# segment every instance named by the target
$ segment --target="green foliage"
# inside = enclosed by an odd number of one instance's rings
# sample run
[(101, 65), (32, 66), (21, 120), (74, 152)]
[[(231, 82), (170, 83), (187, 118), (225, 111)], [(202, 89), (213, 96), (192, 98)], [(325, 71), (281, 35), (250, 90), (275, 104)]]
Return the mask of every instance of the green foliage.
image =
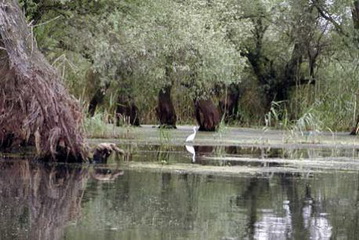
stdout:
[[(180, 122), (189, 122), (182, 114), (189, 116), (192, 110), (189, 106), (193, 98), (212, 93), (218, 83), (228, 84), (241, 81), (244, 91), (240, 108), (242, 119), (246, 124), (258, 123), (263, 118), (269, 126), (286, 127), (298, 120), (297, 124), (312, 121), (311, 127), (347, 130), (358, 114), (357, 90), (359, 86), (355, 61), (358, 57), (357, 31), (354, 27), (352, 15), (353, 1), (289, 0), (284, 1), (274, 0), (246, 0), (242, 1), (230, 0), (209, 1), (205, 0), (164, 0), (150, 1), (128, 0), (81, 0), (77, 1), (63, 0), (20, 0), (21, 5), (33, 27), (39, 47), (61, 72), (72, 93), (86, 103), (98, 88), (110, 85), (106, 98), (108, 112), (113, 112), (114, 100), (120, 94), (133, 97), (147, 121), (154, 118), (154, 109), (158, 90), (169, 84), (173, 85), (173, 95)], [(283, 93), (273, 90), (288, 87)], [(315, 85), (301, 83), (315, 81)]]
[(359, 83), (357, 79), (357, 63), (345, 59), (341, 57), (341, 61), (327, 59), (327, 65), (320, 70), (325, 72), (321, 74), (326, 78), (321, 78), (316, 90), (315, 102), (310, 107), (321, 121), (323, 126), (328, 129), (342, 130), (347, 131), (352, 128), (358, 114), (357, 103), (358, 105), (358, 95)]

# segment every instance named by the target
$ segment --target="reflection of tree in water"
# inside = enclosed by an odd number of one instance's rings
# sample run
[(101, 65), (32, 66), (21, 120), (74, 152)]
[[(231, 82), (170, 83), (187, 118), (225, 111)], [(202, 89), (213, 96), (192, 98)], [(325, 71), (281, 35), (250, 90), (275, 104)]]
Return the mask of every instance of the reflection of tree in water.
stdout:
[(246, 190), (241, 195), (237, 197), (236, 201), (236, 205), (239, 206), (243, 206), (248, 210), (247, 217), (248, 215), (247, 228), (246, 226), (247, 231), (246, 235), (249, 237), (253, 237), (255, 233), (256, 230), (255, 225), (258, 220), (257, 215), (258, 208), (257, 204), (259, 200), (263, 197), (260, 196), (268, 194), (269, 190), (269, 184), (268, 179), (253, 178), (249, 178), (251, 179), (248, 179), (248, 184)]
[(316, 203), (312, 197), (311, 190), (311, 186), (306, 184), (306, 192), (305, 197), (302, 208), (302, 214), (304, 226), (305, 230), (309, 230), (309, 234), (312, 239), (331, 239), (332, 233), (332, 227), (326, 215), (322, 213), (323, 207), (321, 202)]
[[(317, 203), (312, 196), (310, 185), (302, 185), (296, 183), (296, 178), (290, 175), (284, 174), (279, 174), (281, 191), (272, 189), (269, 184), (270, 179), (253, 178), (249, 180), (248, 185), (245, 191), (237, 197), (235, 205), (248, 209), (247, 220), (247, 237), (250, 239), (330, 239), (332, 232), (332, 227), (324, 211), (322, 204), (318, 199)], [(271, 206), (265, 206), (266, 198), (275, 198), (268, 201), (275, 202), (276, 196), (271, 195), (272, 191), (276, 194), (281, 194), (282, 200), (282, 209), (276, 209)]]
[(79, 216), (81, 200), (87, 177), (87, 171), (79, 167), (71, 167), (67, 165), (46, 165), (29, 161), (13, 160), (10, 162), (0, 162), (0, 167), (1, 171), (0, 178), (0, 206), (1, 210), (0, 219), (0, 224), (1, 240), (20, 239), (53, 240), (60, 239), (64, 228), (69, 221), (74, 219)]
[[(173, 179), (172, 174), (168, 173), (161, 173), (161, 209), (163, 216), (167, 216), (168, 222), (176, 222), (180, 219), (182, 220), (178, 221), (186, 224), (183, 227), (187, 230), (193, 230), (194, 226), (195, 217), (194, 215), (197, 211), (194, 202), (196, 198), (196, 187), (193, 187), (199, 182), (199, 178), (197, 176), (189, 177), (188, 174), (183, 174)], [(176, 181), (180, 182), (183, 187), (184, 191), (177, 192), (176, 185)], [(181, 199), (181, 203), (179, 206), (175, 199)]]

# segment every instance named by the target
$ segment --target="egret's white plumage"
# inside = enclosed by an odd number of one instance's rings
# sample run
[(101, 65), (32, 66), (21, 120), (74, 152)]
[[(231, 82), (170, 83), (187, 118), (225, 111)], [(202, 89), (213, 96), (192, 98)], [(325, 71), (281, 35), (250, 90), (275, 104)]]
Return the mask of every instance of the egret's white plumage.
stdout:
[(187, 137), (185, 141), (188, 142), (192, 142), (194, 139), (196, 135), (196, 127), (193, 127), (193, 129), (194, 133), (193, 133)]

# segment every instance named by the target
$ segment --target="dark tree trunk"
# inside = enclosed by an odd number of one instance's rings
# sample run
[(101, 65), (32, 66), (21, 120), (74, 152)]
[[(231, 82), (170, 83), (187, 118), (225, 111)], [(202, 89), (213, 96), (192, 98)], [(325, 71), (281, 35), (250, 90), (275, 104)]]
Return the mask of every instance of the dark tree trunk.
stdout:
[(120, 125), (120, 122), (126, 122), (134, 126), (140, 126), (139, 113), (139, 111), (133, 100), (129, 97), (125, 97), (121, 95), (118, 98), (116, 111), (117, 125)]
[(210, 98), (205, 100), (201, 99), (195, 101), (195, 113), (197, 121), (199, 125), (199, 131), (215, 131), (218, 127), (220, 120), (219, 112), (217, 108)]
[[(352, 16), (355, 32), (355, 39), (358, 45), (359, 41), (359, 2), (358, 0), (354, 0), (354, 6), (352, 10)], [(359, 115), (358, 115), (356, 123), (354, 128), (353, 129), (350, 134), (352, 135), (356, 135), (358, 133), (359, 129)]]
[(102, 103), (103, 101), (104, 95), (100, 88), (99, 90), (96, 91), (96, 92), (90, 101), (88, 111), (88, 116), (93, 117), (97, 107), (97, 105)]
[(36, 146), (38, 156), (42, 158), (65, 161), (82, 161), (87, 159), (87, 149), (81, 129), (82, 113), (77, 101), (66, 91), (57, 72), (47, 61), (38, 49), (26, 22), (24, 15), (16, 0), (0, 0), (0, 100), (0, 149), (6, 147), (17, 147), (24, 142)]
[(88, 114), (90, 117), (94, 116), (97, 106), (103, 103), (106, 92), (109, 86), (109, 84), (104, 87), (97, 90), (94, 95), (90, 101), (88, 110)]
[[(359, 29), (359, 2), (358, 0), (354, 0), (353, 3), (354, 7), (353, 5), (352, 13), (352, 17), (354, 28), (357, 32)], [(356, 40), (358, 40), (357, 38)]]
[(295, 86), (298, 76), (299, 68), (302, 62), (303, 54), (303, 50), (301, 44), (295, 44), (293, 49), (291, 58), (285, 67), (284, 72), (280, 73), (276, 72), (274, 74), (275, 70), (272, 65), (270, 68), (272, 69), (269, 71), (274, 73), (273, 76), (276, 76), (270, 83), (267, 94), (266, 93), (267, 99), (267, 110), (269, 111), (272, 101), (276, 101), (279, 102), (283, 101), (287, 101), (289, 98), (290, 89)]
[[(263, 39), (268, 27), (265, 21), (265, 16), (252, 19), (254, 25), (253, 34), (253, 42), (255, 43), (253, 47), (248, 47), (242, 55), (246, 56), (258, 80), (261, 89), (266, 111), (270, 110), (273, 101), (288, 101), (292, 87), (310, 83), (315, 84), (314, 72), (316, 65), (316, 60), (318, 55), (323, 47), (323, 45), (320, 41), (321, 37), (320, 35), (318, 39), (314, 39), (315, 34), (310, 34), (313, 30), (308, 23), (306, 27), (302, 27), (300, 24), (294, 25), (293, 30), (298, 37), (296, 37), (294, 46), (291, 55), (291, 57), (287, 63), (283, 63), (284, 68), (279, 67), (274, 65), (274, 61), (272, 57), (268, 55), (264, 52)], [(300, 69), (304, 61), (308, 61), (310, 69), (310, 79), (304, 76)], [(315, 24), (316, 18), (303, 19), (303, 21), (314, 21), (311, 23)], [(308, 15), (312, 16), (311, 12), (314, 8), (308, 7)]]
[(350, 134), (351, 135), (356, 135), (358, 133), (359, 129), (359, 114), (355, 125), (355, 126), (352, 130)]
[(176, 122), (177, 118), (175, 110), (172, 102), (171, 95), (171, 90), (172, 86), (167, 86), (159, 91), (158, 98), (158, 105), (156, 109), (157, 116), (160, 122), (160, 127), (171, 128), (176, 128)]
[(225, 96), (220, 100), (219, 104), (219, 108), (221, 112), (221, 116), (223, 117), (225, 122), (227, 123), (232, 120), (236, 119), (238, 115), (238, 107), (240, 96), (240, 92), (239, 85), (237, 84), (232, 84), (228, 87), (226, 96)]

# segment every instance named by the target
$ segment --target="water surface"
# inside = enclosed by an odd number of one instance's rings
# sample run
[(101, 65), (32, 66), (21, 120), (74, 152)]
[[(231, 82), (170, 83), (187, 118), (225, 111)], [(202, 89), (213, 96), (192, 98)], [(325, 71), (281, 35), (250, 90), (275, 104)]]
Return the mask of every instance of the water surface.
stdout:
[(356, 239), (358, 228), (358, 173), (345, 173), (319, 174), (308, 178), (298, 175), (275, 174), (272, 178), (245, 177), (223, 177), (207, 175), (158, 173), (128, 171), (113, 182), (109, 183), (97, 182), (90, 180), (82, 201), (82, 217), (67, 228), (64, 239), (243, 239)]
[[(250, 239), (356, 239), (359, 234), (359, 153), (356, 139), (346, 140), (347, 136), (326, 136), (332, 139), (343, 139), (348, 144), (339, 144), (333, 141), (328, 143), (323, 137), (318, 144), (293, 144), (279, 143), (273, 144), (251, 139), (251, 143), (222, 142), (218, 145), (214, 140), (201, 142), (202, 135), (196, 143), (172, 142), (166, 136), (163, 140), (152, 130), (144, 129), (151, 132), (153, 139), (144, 141), (128, 140), (116, 143), (127, 152), (124, 156), (112, 156), (106, 164), (47, 164), (35, 161), (28, 156), (19, 157), (2, 153), (0, 160), (0, 240), (27, 239), (79, 240), (156, 239), (217, 239), (221, 240)], [(283, 136), (270, 131), (269, 138), (279, 141)], [(259, 131), (253, 131), (254, 137), (264, 139), (268, 136)], [(180, 131), (178, 136), (184, 138), (186, 134)]]
[[(208, 146), (204, 152), (198, 152), (197, 158), (205, 157), (207, 160), (192, 162), (191, 154), (187, 152), (184, 147), (164, 150), (155, 145), (150, 148), (139, 145), (123, 147), (128, 149), (132, 148), (131, 154), (122, 158), (111, 158), (107, 164), (87, 165), (45, 164), (25, 159), (2, 158), (0, 162), (0, 205), (1, 209), (0, 221), (1, 239), (72, 239), (76, 240), (119, 239), (356, 239), (358, 228), (359, 174), (358, 170), (325, 169), (309, 172), (291, 166), (296, 171), (288, 171), (288, 164), (281, 164), (265, 166), (262, 161), (287, 157), (288, 162), (293, 155), (284, 154), (284, 150), (274, 149), (240, 148), (219, 154)], [(210, 173), (206, 171), (191, 172), (193, 168), (202, 168), (210, 165), (215, 169), (231, 169), (237, 167), (232, 164), (219, 164), (220, 160), (206, 161), (213, 158), (221, 158), (224, 162), (231, 157), (242, 164), (254, 167), (258, 171), (249, 173), (217, 171)], [(337, 151), (336, 157), (326, 151), (316, 150), (316, 157), (349, 159), (354, 163), (353, 151)], [(237, 160), (242, 158), (256, 160), (257, 164)], [(132, 168), (131, 164), (140, 164), (142, 168)], [(147, 164), (157, 167), (146, 168)], [(176, 165), (182, 166), (181, 171)]]

